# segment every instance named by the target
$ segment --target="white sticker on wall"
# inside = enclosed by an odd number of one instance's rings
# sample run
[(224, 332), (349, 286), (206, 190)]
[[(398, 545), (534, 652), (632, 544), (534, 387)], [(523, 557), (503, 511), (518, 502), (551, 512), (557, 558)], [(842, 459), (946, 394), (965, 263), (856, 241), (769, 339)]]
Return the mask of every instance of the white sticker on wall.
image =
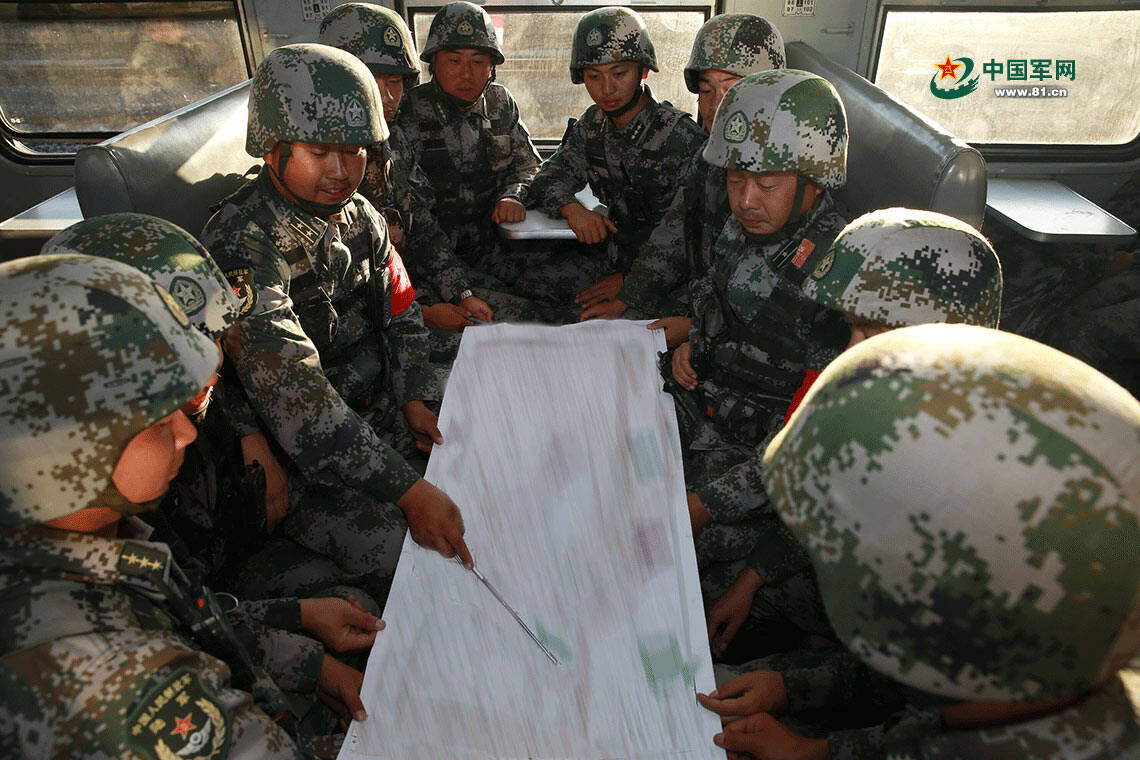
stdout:
[(785, 0), (783, 16), (814, 16), (814, 4), (815, 0)]
[(319, 23), (332, 8), (332, 0), (302, 0), (301, 6), (303, 20), (307, 22)]

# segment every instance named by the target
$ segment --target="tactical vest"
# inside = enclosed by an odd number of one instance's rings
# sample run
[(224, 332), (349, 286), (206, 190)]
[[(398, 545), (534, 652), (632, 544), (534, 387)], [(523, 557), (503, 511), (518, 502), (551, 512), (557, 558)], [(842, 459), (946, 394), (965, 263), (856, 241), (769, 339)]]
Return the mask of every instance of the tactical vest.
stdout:
[[(745, 322), (726, 298), (728, 281), (738, 262), (736, 258), (719, 260), (711, 270), (712, 293), (705, 302), (699, 326), (699, 348), (709, 358), (703, 374), (724, 391), (710, 411), (731, 439), (747, 445), (757, 445), (767, 434), (771, 419), (782, 417), (803, 380), (808, 345), (804, 336), (816, 337), (819, 327), (814, 319), (824, 308), (803, 295), (802, 283), (819, 267), (828, 265), (828, 250), (839, 229), (829, 220), (831, 213), (817, 213), (787, 240), (775, 255), (766, 258), (774, 268), (776, 284), (772, 292), (761, 300), (754, 316)], [(765, 361), (750, 356), (743, 350), (745, 346), (759, 347), (769, 359)], [(815, 246), (805, 255), (804, 240)], [(819, 335), (819, 341), (834, 340), (834, 336)]]
[[(380, 341), (380, 356), (386, 358), (383, 331), (391, 324), (391, 275), (388, 268), (389, 250), (379, 229), (373, 229), (367, 258), (358, 260), (350, 256), (347, 271), (337, 274), (328, 271), (330, 263), (321, 257), (310, 258), (301, 242), (281, 252), (290, 270), (289, 296), (293, 304), (293, 310), (306, 334), (317, 348), (326, 375), (333, 375), (338, 367), (352, 356), (357, 343), (347, 342), (340, 336), (342, 315), (358, 314), (370, 323), (370, 329), (356, 331), (361, 335), (370, 334)], [(273, 242), (279, 240), (273, 231), (283, 222), (266, 202), (266, 193), (278, 193), (266, 175), (245, 184), (223, 202), (235, 205)], [(290, 222), (290, 229), (311, 245), (320, 246), (321, 232), (306, 224), (302, 219), (295, 217)], [(337, 288), (335, 298), (321, 281), (337, 275), (342, 282), (355, 279), (349, 288)], [(251, 195), (258, 191), (262, 194), (251, 199)], [(387, 379), (387, 367), (382, 374)]]
[[(588, 182), (595, 195), (608, 207), (610, 218), (618, 229), (613, 238), (618, 254), (617, 267), (626, 272), (632, 260), (666, 210), (673, 196), (675, 177), (662, 177), (661, 166), (670, 155), (667, 149), (672, 128), (686, 115), (668, 105), (652, 102), (645, 107), (654, 109), (648, 119), (637, 123), (629, 133), (619, 135), (627, 150), (632, 149), (636, 156), (629, 166), (623, 157), (618, 166), (610, 165), (605, 149), (608, 118), (598, 106), (590, 106), (582, 117)], [(647, 148), (650, 137), (663, 136)]]
[[(479, 131), (479, 144), (475, 150), (478, 161), (473, 171), (460, 173), (445, 136), (449, 125), (469, 117), (444, 100), (433, 81), (423, 86), (431, 88), (425, 95), (426, 107), (415, 111), (420, 133), (420, 167), (427, 176), (436, 195), (435, 217), (444, 230), (451, 232), (466, 226), (478, 226), (481, 236), (491, 232), (490, 214), (495, 197), (502, 184), (500, 177), (511, 169), (513, 161), (510, 146), (515, 121), (506, 117), (506, 110), (500, 106), (505, 96), (505, 89), (492, 83), (483, 95), (490, 118), (490, 127)], [(474, 200), (470, 204), (460, 201), (466, 193), (474, 193)]]

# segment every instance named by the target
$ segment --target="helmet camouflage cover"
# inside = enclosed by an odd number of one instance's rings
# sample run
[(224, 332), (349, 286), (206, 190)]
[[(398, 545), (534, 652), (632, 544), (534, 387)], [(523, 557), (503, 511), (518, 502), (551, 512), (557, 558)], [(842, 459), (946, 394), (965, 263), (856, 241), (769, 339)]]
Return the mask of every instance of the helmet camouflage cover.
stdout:
[(874, 669), (927, 693), (960, 700), (1030, 701), (1082, 692), (1106, 680), (1140, 649), (1140, 565), (1134, 558), (1140, 539), (1140, 401), (1082, 361), (1015, 334), (969, 325), (928, 324), (892, 331), (860, 343), (831, 363), (765, 453), (762, 478), (777, 510), (810, 555), (830, 621), (844, 644)]
[(644, 20), (637, 12), (627, 8), (612, 6), (597, 9), (584, 14), (576, 24), (573, 35), (570, 68), (572, 82), (578, 84), (583, 82), (582, 70), (587, 66), (629, 61), (634, 61), (654, 71), (659, 71), (654, 49)]
[(81, 221), (58, 233), (44, 245), (41, 254), (61, 254), (72, 253), (106, 257), (134, 266), (160, 284), (171, 294), (194, 325), (212, 339), (218, 339), (237, 319), (240, 303), (208, 251), (191, 235), (169, 221), (138, 213), (117, 213)]
[(461, 0), (444, 5), (433, 17), (424, 49), (419, 56), (422, 61), (430, 63), (437, 52), (443, 49), (466, 48), (483, 50), (491, 54), (493, 62), (497, 65), (503, 63), (505, 59), (499, 45), (496, 31), (491, 18), (484, 9), (469, 2)]
[(417, 54), (411, 34), (404, 20), (394, 10), (370, 3), (349, 2), (338, 6), (328, 13), (321, 22), (318, 42), (347, 51), (363, 61), (373, 74), (397, 74), (405, 76), (407, 87), (418, 83), (420, 73)]
[(706, 22), (697, 33), (689, 61), (684, 70), (685, 82), (690, 92), (697, 93), (699, 88), (698, 80), (701, 72), (710, 69), (727, 72), (741, 77), (768, 70), (785, 68), (786, 60), (784, 42), (778, 30), (764, 18), (751, 14), (721, 14), (713, 17)]
[(262, 157), (280, 142), (302, 142), (352, 146), (370, 146), (387, 140), (389, 132), (383, 117), (380, 95), (373, 76), (359, 59), (348, 52), (324, 45), (307, 43), (284, 46), (271, 51), (262, 61), (254, 75), (249, 100), (246, 150), (251, 156)]
[(895, 328), (932, 322), (959, 322), (997, 328), (1003, 287), (1000, 264), (991, 244), (973, 227), (957, 219), (931, 211), (893, 208), (869, 212), (845, 226), (806, 285), (806, 293), (821, 305)]
[(846, 115), (838, 94), (829, 82), (809, 72), (791, 69), (779, 69), (748, 75), (731, 87), (718, 107), (702, 157), (710, 164), (728, 169), (756, 172), (794, 172), (832, 190), (841, 188), (845, 183), (848, 133)]
[(110, 484), (111, 473), (128, 442), (135, 435), (180, 407), (203, 388), (218, 366), (219, 351), (211, 340), (192, 327), (176, 301), (157, 283), (133, 267), (110, 259), (78, 255), (43, 255), (0, 264), (0, 444), (0, 525), (38, 524), (88, 507)]

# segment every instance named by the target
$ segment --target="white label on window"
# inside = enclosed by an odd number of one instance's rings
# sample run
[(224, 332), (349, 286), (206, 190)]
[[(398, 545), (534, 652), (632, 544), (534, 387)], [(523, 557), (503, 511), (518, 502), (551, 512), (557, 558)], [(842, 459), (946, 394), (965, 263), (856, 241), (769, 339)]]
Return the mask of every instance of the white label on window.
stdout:
[(301, 4), (303, 20), (307, 22), (317, 23), (321, 21), (324, 17), (332, 8), (332, 0), (302, 0)]
[(814, 16), (814, 0), (785, 0), (783, 16)]

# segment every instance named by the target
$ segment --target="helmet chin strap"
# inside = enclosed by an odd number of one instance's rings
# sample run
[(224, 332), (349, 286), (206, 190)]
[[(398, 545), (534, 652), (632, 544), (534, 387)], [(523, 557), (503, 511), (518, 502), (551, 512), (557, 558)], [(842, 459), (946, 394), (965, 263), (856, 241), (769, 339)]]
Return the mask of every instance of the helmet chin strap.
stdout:
[(277, 185), (286, 199), (314, 217), (326, 219), (342, 210), (351, 200), (351, 194), (343, 201), (337, 204), (323, 204), (299, 198), (288, 186), (283, 177), (288, 160), (292, 153), (292, 142), (278, 142), (278, 159), (276, 168), (267, 164), (266, 167), (276, 181)]

